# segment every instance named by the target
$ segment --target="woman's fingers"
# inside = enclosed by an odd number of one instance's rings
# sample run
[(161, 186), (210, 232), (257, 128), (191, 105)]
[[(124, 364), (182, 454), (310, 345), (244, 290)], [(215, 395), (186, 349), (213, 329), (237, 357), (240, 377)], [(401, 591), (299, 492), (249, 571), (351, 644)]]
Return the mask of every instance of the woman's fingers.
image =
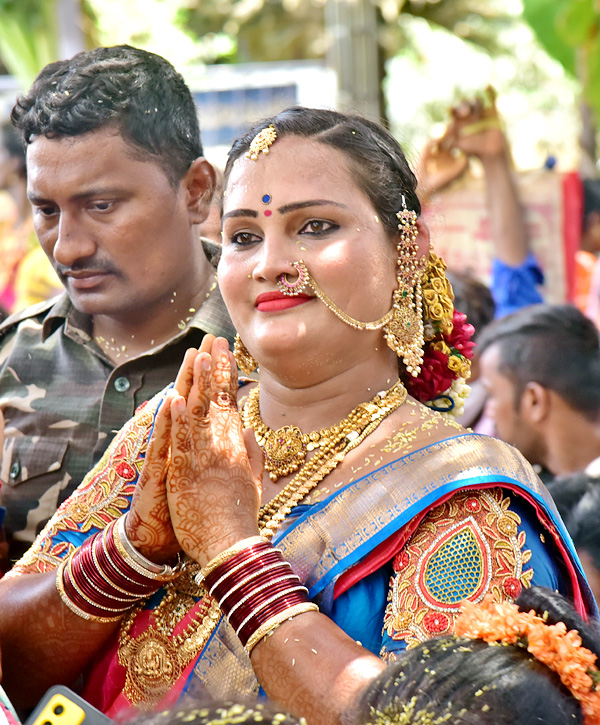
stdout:
[(180, 550), (171, 524), (166, 494), (166, 480), (170, 457), (171, 423), (170, 405), (174, 392), (169, 391), (156, 415), (141, 474), (135, 490), (130, 511), (127, 518), (127, 533), (134, 546), (150, 559), (157, 561), (168, 560)]
[(175, 390), (181, 395), (187, 398), (193, 383), (193, 365), (199, 351), (193, 348), (187, 350), (175, 380), (174, 385)]

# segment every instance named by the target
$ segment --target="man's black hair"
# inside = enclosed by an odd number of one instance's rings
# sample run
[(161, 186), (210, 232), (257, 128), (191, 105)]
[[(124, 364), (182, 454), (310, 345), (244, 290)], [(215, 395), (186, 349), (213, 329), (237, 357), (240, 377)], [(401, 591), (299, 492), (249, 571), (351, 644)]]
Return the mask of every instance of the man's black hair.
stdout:
[(597, 419), (600, 414), (600, 338), (595, 324), (571, 304), (540, 304), (526, 307), (489, 324), (478, 339), (478, 349), (480, 354), (493, 345), (499, 348), (499, 372), (509, 378), (515, 387), (515, 405), (517, 406), (528, 383), (535, 382), (555, 392), (574, 408), (591, 420)]
[(126, 45), (120, 45), (81, 52), (70, 59), (51, 63), (40, 72), (28, 92), (18, 98), (11, 114), (12, 123), (22, 132), (25, 144), (29, 144), (37, 136), (44, 136), (51, 139), (78, 136), (112, 125), (142, 158), (151, 158), (160, 164), (174, 186), (178, 184), (194, 160), (203, 154), (196, 108), (190, 91), (182, 77), (167, 60), (156, 54)]

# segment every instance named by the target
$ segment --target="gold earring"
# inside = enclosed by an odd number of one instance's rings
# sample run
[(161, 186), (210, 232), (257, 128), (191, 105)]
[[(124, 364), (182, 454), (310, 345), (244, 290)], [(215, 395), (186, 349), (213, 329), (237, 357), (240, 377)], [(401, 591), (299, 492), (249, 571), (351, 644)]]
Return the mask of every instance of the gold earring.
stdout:
[(258, 364), (247, 349), (240, 337), (239, 334), (236, 334), (234, 345), (233, 355), (240, 370), (246, 374), (250, 374), (257, 369)]
[(419, 375), (423, 361), (424, 333), (421, 282), (421, 270), (417, 259), (418, 247), (416, 241), (418, 234), (416, 212), (407, 209), (404, 194), (401, 199), (403, 207), (397, 214), (400, 237), (398, 244), (397, 274), (398, 286), (393, 295), (393, 312), (391, 321), (383, 328), (387, 344), (403, 361), (408, 373), (414, 377)]

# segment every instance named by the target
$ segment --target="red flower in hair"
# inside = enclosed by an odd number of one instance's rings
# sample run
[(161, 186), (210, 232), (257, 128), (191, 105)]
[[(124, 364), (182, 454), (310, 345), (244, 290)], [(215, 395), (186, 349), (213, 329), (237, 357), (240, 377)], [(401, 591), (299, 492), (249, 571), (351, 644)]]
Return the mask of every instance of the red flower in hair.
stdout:
[(431, 347), (431, 345), (425, 345), (424, 356), (422, 368), (420, 374), (415, 378), (411, 377), (405, 381), (409, 393), (415, 398), (421, 402), (431, 400), (444, 392), (449, 388), (456, 376), (448, 369), (448, 356), (442, 352)]
[(465, 358), (472, 359), (473, 355), (473, 350), (475, 343), (470, 340), (475, 331), (473, 326), (466, 322), (466, 315), (454, 310), (453, 319), (453, 329), (451, 333), (446, 336), (445, 340), (449, 347), (458, 350)]

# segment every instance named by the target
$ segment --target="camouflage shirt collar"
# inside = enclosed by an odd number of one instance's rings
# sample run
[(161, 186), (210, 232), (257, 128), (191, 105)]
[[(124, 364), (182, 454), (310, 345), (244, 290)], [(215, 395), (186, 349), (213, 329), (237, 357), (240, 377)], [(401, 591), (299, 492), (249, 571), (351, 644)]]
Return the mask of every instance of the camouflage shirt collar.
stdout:
[[(48, 312), (42, 326), (42, 340), (45, 341), (59, 326), (64, 325), (67, 334), (79, 343), (84, 344), (92, 340), (92, 319), (90, 315), (81, 312), (74, 307), (67, 293), (63, 292), (57, 299)], [(229, 341), (233, 342), (235, 330), (228, 314), (218, 286), (190, 321), (185, 329), (179, 332), (164, 344), (167, 345), (183, 337), (191, 327), (204, 332), (226, 337)]]

